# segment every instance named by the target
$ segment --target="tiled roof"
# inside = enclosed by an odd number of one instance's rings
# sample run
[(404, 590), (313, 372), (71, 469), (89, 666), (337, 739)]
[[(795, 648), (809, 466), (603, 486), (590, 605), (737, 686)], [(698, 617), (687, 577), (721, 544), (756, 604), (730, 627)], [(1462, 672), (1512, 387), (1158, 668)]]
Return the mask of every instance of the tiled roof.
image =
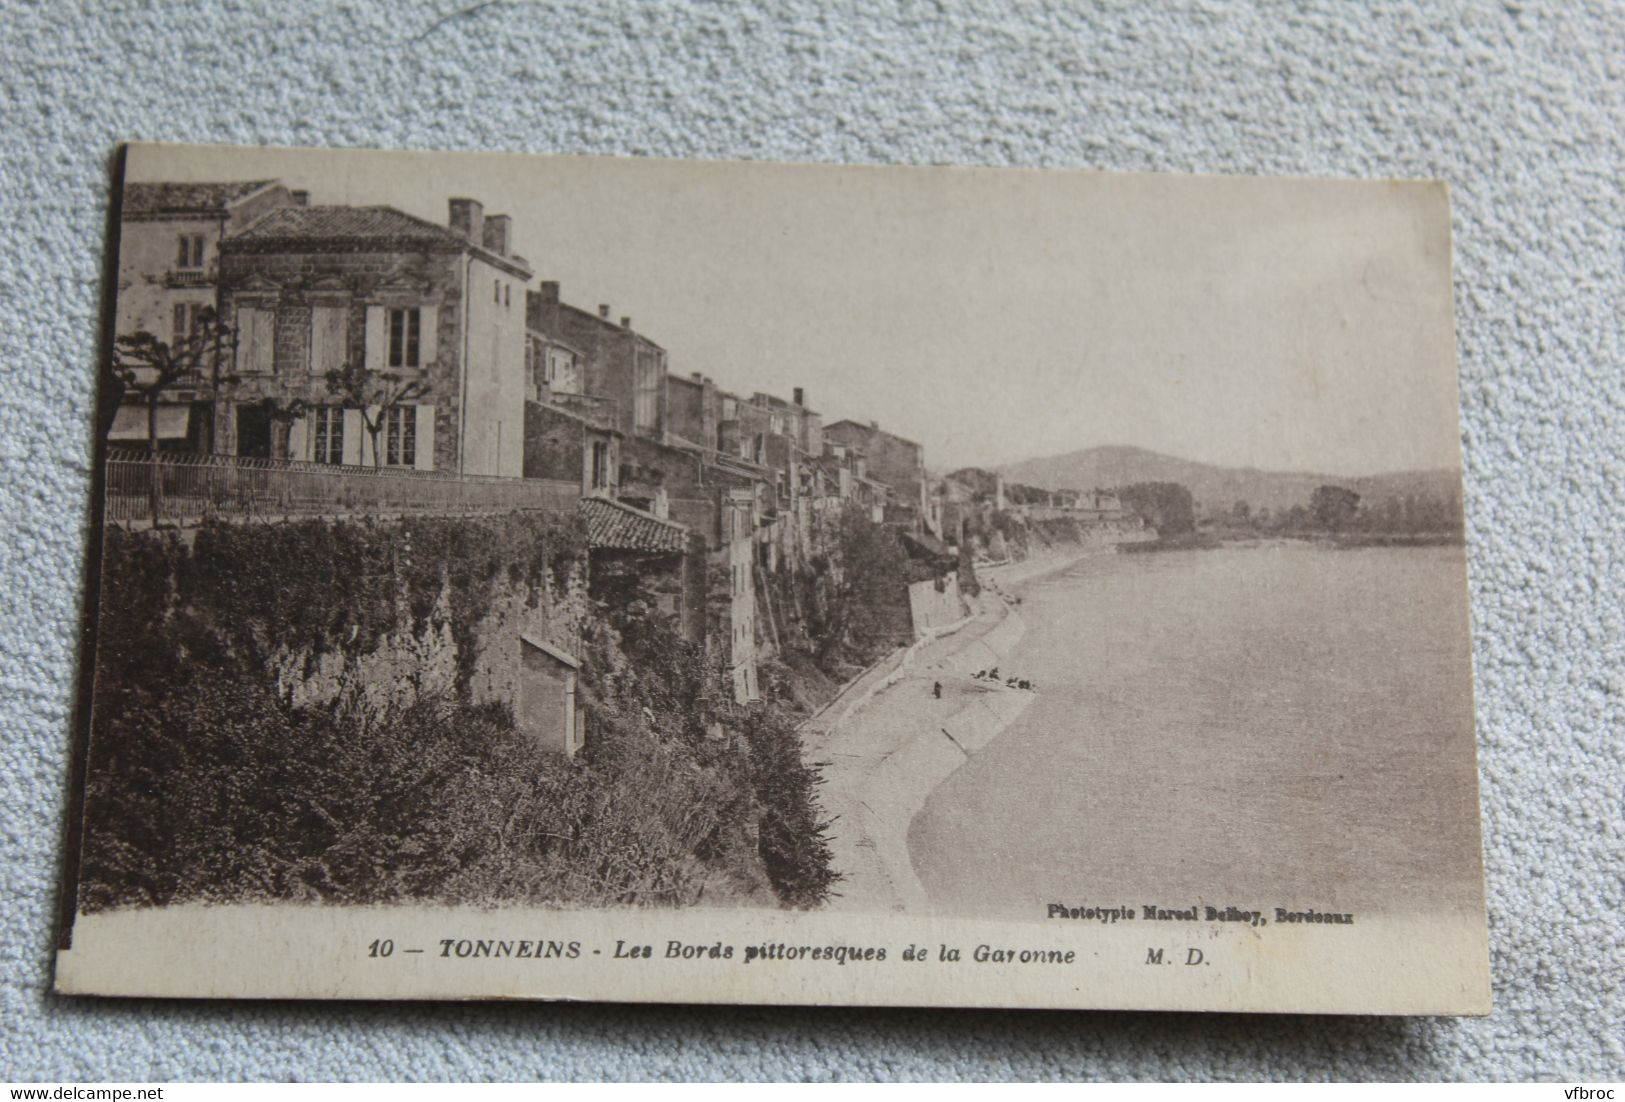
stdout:
[(234, 238), (238, 241), (305, 241), (329, 239), (355, 240), (362, 239), (396, 242), (422, 242), (467, 247), (471, 244), (461, 233), (386, 206), (334, 206), (282, 207), (262, 218)]
[(123, 210), (129, 214), (219, 213), (230, 204), (275, 182), (271, 180), (198, 183), (133, 183), (124, 185), (122, 198)]
[(587, 526), (590, 547), (594, 548), (669, 553), (681, 553), (687, 549), (688, 529), (683, 525), (662, 519), (622, 503), (603, 498), (590, 497), (581, 499), (580, 509)]

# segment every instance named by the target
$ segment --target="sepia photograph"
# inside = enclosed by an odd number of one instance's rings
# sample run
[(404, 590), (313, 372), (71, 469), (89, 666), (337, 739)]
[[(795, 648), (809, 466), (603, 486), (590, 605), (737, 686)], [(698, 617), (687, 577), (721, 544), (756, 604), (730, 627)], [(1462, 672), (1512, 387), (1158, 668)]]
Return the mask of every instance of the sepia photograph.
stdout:
[(328, 998), (467, 998), (1455, 1014), (1490, 1011), (1459, 435), (1449, 196), (1442, 183), (131, 144), (119, 152), (98, 396), (93, 621), (56, 987), (67, 994)]

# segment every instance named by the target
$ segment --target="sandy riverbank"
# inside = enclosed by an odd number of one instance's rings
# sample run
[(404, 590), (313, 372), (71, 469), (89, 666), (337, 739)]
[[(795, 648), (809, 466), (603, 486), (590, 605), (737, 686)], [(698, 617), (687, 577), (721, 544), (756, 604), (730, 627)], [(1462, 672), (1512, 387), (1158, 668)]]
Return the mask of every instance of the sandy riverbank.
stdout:
[[(836, 867), (845, 877), (829, 910), (928, 912), (930, 903), (914, 871), (907, 846), (908, 827), (935, 788), (1008, 727), (1035, 698), (1031, 692), (987, 686), (970, 678), (972, 672), (998, 665), (1025, 633), (1025, 624), (1011, 598), (1016, 587), (1064, 570), (1092, 555), (1114, 551), (1107, 545), (1050, 553), (977, 571), (985, 593), (971, 599), (972, 613), (965, 621), (913, 646), (863, 676), (835, 704), (802, 728), (809, 759), (826, 764), (822, 800), (833, 821), (831, 843)], [(944, 686), (940, 699), (931, 690), (938, 681)]]

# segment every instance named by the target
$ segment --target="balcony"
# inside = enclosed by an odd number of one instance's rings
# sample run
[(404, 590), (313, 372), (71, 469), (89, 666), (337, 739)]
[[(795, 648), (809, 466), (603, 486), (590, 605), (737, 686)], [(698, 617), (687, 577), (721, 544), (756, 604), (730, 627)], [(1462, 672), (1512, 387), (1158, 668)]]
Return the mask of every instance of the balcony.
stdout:
[(217, 282), (217, 271), (213, 265), (207, 268), (185, 269), (170, 269), (163, 275), (163, 286), (172, 289), (211, 287)]

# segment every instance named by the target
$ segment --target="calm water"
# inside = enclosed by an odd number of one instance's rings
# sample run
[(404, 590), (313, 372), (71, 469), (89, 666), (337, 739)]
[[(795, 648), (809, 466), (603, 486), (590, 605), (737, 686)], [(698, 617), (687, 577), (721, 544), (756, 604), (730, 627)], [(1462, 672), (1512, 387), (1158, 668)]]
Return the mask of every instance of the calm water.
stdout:
[(1331, 550), (1286, 546), (1102, 556), (1027, 590), (1022, 612), (1029, 629), (1002, 672), (1036, 680), (1041, 694), (1014, 725), (936, 790), (910, 830), (910, 852), (925, 888), (946, 913), (1041, 918), (1043, 903), (1182, 903), (1359, 911), (1431, 910), (1475, 902), (1479, 848), (1463, 556), (1460, 548)]

